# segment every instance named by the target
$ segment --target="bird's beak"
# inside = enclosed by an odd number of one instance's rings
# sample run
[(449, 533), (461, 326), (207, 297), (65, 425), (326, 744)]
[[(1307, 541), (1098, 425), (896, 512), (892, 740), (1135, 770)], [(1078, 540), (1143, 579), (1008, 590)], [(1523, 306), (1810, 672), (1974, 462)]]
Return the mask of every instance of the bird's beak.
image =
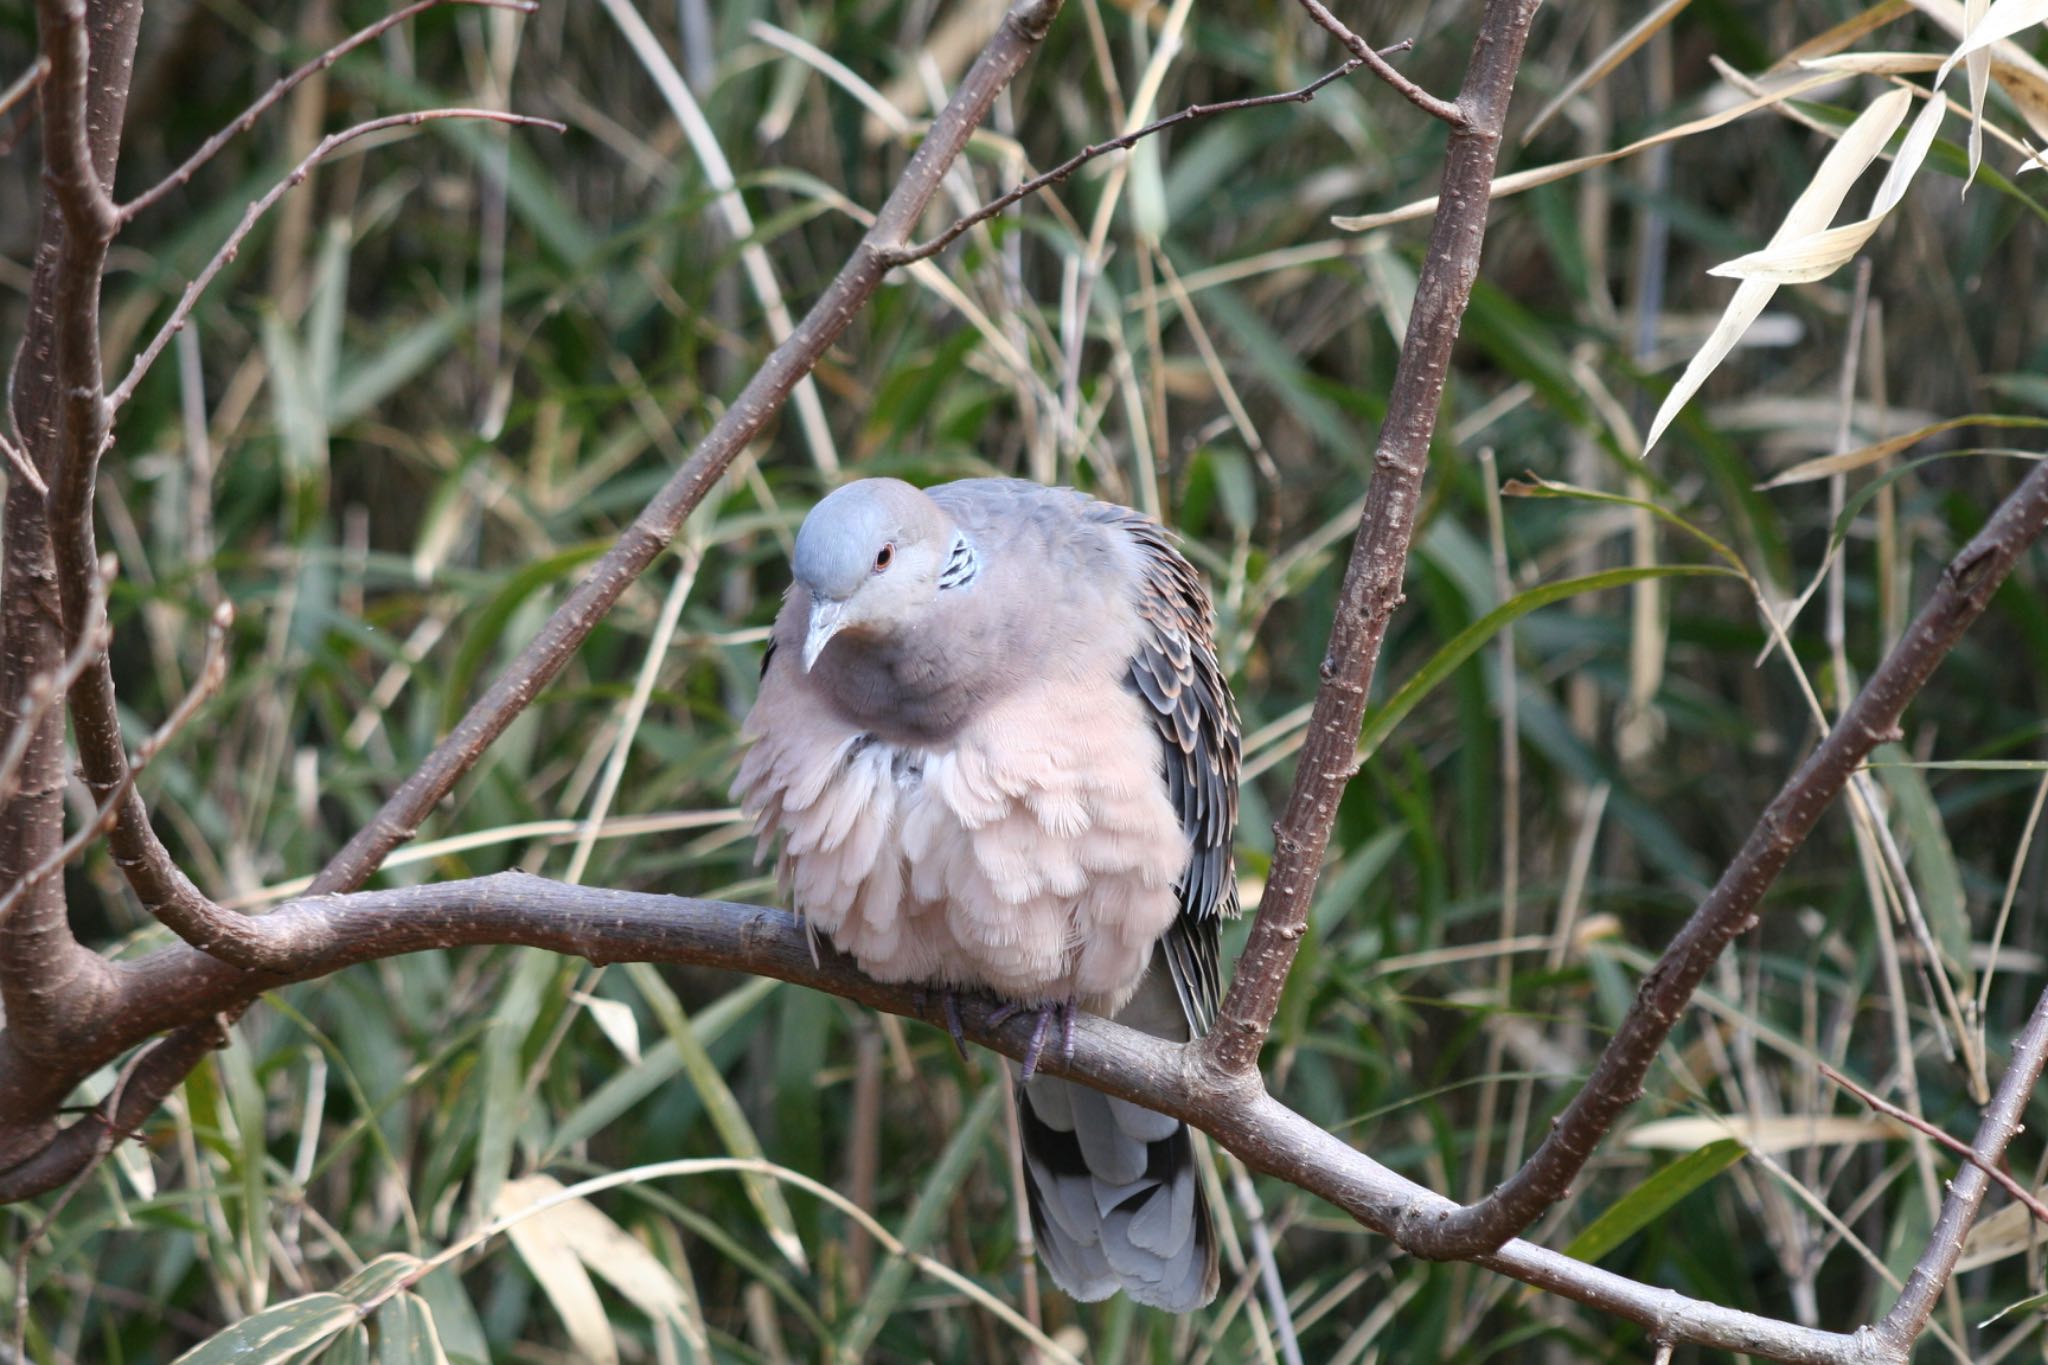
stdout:
[(827, 643), (846, 625), (846, 602), (826, 599), (814, 599), (809, 618), (808, 629), (802, 652), (802, 661), (805, 672), (809, 673)]

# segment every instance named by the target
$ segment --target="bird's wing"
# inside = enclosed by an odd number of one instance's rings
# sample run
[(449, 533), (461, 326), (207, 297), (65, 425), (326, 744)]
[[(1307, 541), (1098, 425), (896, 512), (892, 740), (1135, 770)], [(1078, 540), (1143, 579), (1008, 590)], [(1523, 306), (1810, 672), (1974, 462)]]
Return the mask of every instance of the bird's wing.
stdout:
[(1180, 911), (1161, 944), (1183, 1008), (1195, 1032), (1206, 1032), (1213, 1022), (1221, 991), (1218, 940), (1219, 920), (1237, 914), (1238, 902), (1232, 855), (1237, 818), (1241, 734), (1237, 714), (1215, 653), (1213, 608), (1197, 574), (1159, 523), (1120, 508), (1122, 528), (1138, 545), (1141, 568), (1136, 605), (1143, 624), (1125, 682), (1147, 702), (1164, 750), (1164, 776), (1192, 849), (1178, 888)]

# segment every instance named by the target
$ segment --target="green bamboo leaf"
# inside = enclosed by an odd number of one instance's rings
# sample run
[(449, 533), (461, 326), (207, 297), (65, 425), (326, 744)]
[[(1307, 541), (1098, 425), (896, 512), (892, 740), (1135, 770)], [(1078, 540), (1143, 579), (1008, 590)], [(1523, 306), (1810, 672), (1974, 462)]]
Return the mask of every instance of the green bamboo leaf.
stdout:
[(1503, 496), (1537, 499), (1562, 498), (1632, 507), (1644, 510), (1703, 544), (1735, 569), (1748, 577), (1746, 566), (1734, 550), (1693, 523), (1654, 501), (1545, 479), (1531, 475), (1526, 479), (1510, 479), (1501, 489)]
[(1958, 995), (1968, 995), (1973, 991), (1970, 963), (1971, 930), (1962, 878), (1941, 813), (1923, 774), (1906, 763), (1907, 752), (1895, 743), (1875, 749), (1873, 757), (1885, 765), (1876, 774), (1896, 806), (1906, 838), (1906, 855), (1923, 914), (1947, 961), (1944, 968), (1955, 976)]
[(359, 1323), (351, 1327), (314, 1356), (306, 1359), (317, 1359), (320, 1365), (374, 1365), (374, 1357), (369, 1330)]
[[(556, 1127), (538, 1165), (549, 1165), (563, 1152), (609, 1126), (619, 1116), (661, 1088), (682, 1069), (682, 1058), (672, 1037), (644, 1050), (639, 1063), (619, 1067)], [(700, 1011), (691, 1019), (698, 1041), (707, 1048), (783, 984), (772, 978), (754, 977)]]
[(269, 1275), (269, 1239), (267, 1234), (272, 1219), (267, 1174), (267, 1107), (262, 1085), (256, 1074), (256, 1062), (246, 1033), (238, 1029), (231, 1032), (229, 1046), (219, 1053), (229, 1109), (237, 1130), (240, 1146), (230, 1157), (239, 1180), (242, 1199), (236, 1230), (239, 1254), (253, 1283), (262, 1283)]
[(2028, 760), (1939, 760), (1921, 761), (1887, 760), (1883, 761), (1873, 760), (1867, 766), (1874, 769), (1889, 768), (1990, 771), (2041, 771), (2048, 768), (2048, 761)]
[(1745, 1144), (1731, 1138), (1710, 1143), (1665, 1166), (1601, 1213), (1564, 1248), (1565, 1255), (1593, 1264), (1745, 1155)]
[(357, 1323), (357, 1305), (337, 1293), (316, 1293), (281, 1303), (242, 1320), (178, 1357), (173, 1365), (272, 1365), (326, 1344)]
[(338, 365), (328, 397), (328, 421), (336, 429), (354, 421), (444, 357), (475, 322), (475, 303), (466, 299), (436, 311), (407, 329), (379, 338), (375, 346), (349, 356)]
[(466, 631), (443, 693), (442, 730), (453, 729), (469, 706), (472, 681), (501, 643), (506, 628), (522, 605), (535, 593), (556, 582), (569, 577), (608, 548), (608, 542), (584, 542), (525, 566), (507, 578), (505, 584)]
[(2026, 1311), (2042, 1307), (2048, 1307), (2048, 1293), (2030, 1296), (2010, 1304), (1976, 1325), (1980, 1330), (2015, 1312)]
[[(765, 1152), (750, 1123), (682, 1006), (657, 969), (648, 963), (627, 964), (628, 975), (660, 1020), (674, 1045), (682, 1068), (705, 1106), (706, 1112), (731, 1156), (767, 1160)], [(778, 1183), (758, 1173), (743, 1173), (741, 1178), (751, 1201), (761, 1216), (776, 1247), (798, 1270), (809, 1271), (808, 1259), (790, 1209)]]
[[(955, 1194), (981, 1153), (982, 1139), (1000, 1108), (1003, 1090), (1009, 1083), (1007, 1076), (988, 1086), (960, 1124), (919, 1191), (917, 1199), (897, 1236), (907, 1252), (919, 1252), (934, 1234), (946, 1212), (953, 1206)], [(864, 1300), (838, 1341), (834, 1359), (844, 1365), (856, 1365), (868, 1357), (869, 1351), (908, 1286), (914, 1267), (906, 1256), (894, 1255), (877, 1273)]]
[(442, 1349), (432, 1310), (424, 1299), (412, 1293), (403, 1293), (380, 1309), (376, 1315), (378, 1334), (377, 1365), (449, 1365), (448, 1357)]
[(537, 1028), (563, 968), (561, 958), (540, 950), (518, 951), (482, 1044), (483, 1119), (477, 1134), (469, 1192), (470, 1206), (477, 1221), (487, 1220), (512, 1169), (516, 1140), (531, 1116), (530, 1099), (525, 1087), (524, 1045)]
[(404, 1253), (388, 1253), (371, 1261), (338, 1285), (335, 1291), (360, 1306), (368, 1306), (381, 1302), (401, 1284), (424, 1271), (426, 1263), (419, 1257)]
[(1606, 590), (1656, 578), (1712, 576), (1745, 578), (1738, 570), (1711, 565), (1669, 565), (1620, 568), (1538, 586), (1519, 594), (1471, 624), (1443, 646), (1380, 707), (1366, 718), (1357, 751), (1360, 762), (1369, 759), (1393, 730), (1425, 697), (1505, 626), (1535, 610), (1584, 593)]
[(491, 1356), (484, 1331), (459, 1277), (452, 1268), (445, 1266), (419, 1281), (414, 1287), (431, 1312), (440, 1346), (452, 1365), (490, 1365)]

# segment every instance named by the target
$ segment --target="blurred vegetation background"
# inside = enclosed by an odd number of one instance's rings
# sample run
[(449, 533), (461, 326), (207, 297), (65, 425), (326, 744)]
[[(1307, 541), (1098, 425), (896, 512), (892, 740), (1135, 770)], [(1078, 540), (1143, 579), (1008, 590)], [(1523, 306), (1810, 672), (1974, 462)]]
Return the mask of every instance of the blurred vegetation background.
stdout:
[[(229, 686), (142, 779), (161, 831), (207, 891), (253, 908), (283, 898), (361, 825), (675, 464), (841, 261), (1000, 8), (981, 0), (686, 0), (647, 7), (639, 46), (607, 3), (427, 12), (309, 84), (122, 238), (108, 283), (108, 355), (124, 359), (254, 199), (329, 130), (412, 107), (480, 103), (563, 120), (567, 135), (444, 122), (337, 156), (266, 220), (124, 415), (98, 498), (105, 545), (118, 553), (116, 672), (138, 734), (189, 685), (213, 600), (238, 608)], [(1964, 200), (1952, 140), (1857, 271), (1788, 291), (1646, 463), (1634, 436), (1731, 291), (1703, 269), (1761, 244), (1875, 81), (1847, 80), (1793, 106), (1499, 203), (1445, 407), (1408, 592), (1378, 677), (1385, 698), (1489, 613), (1541, 583), (1647, 563), (1716, 563), (1701, 540), (1633, 505), (1493, 496), (1525, 473), (1643, 499), (1726, 543), (1780, 602), (1840, 557), (1776, 658), (1741, 580), (1694, 576), (1576, 596), (1525, 616), (1427, 689), (1352, 785), (1267, 1067), (1278, 1095), (1407, 1175), (1464, 1198), (1499, 1178), (1581, 1076), (1648, 965), (1817, 733), (1801, 674), (1829, 708), (1879, 657), (1937, 569), (2012, 484), (2028, 428), (1958, 428), (1830, 485), (1756, 486), (1794, 463), (1959, 415), (2043, 411), (2042, 181), (1988, 173)], [(162, 1362), (259, 1309), (338, 1284), (384, 1252), (438, 1253), (492, 1216), (580, 1178), (681, 1158), (755, 1157), (843, 1194), (963, 1283), (914, 1272), (840, 1207), (760, 1167), (635, 1179), (469, 1252), (419, 1286), (447, 1360), (1000, 1361), (1031, 1349), (987, 1302), (1014, 1304), (1092, 1362), (1279, 1360), (1292, 1333), (1309, 1362), (1647, 1359), (1641, 1332), (1463, 1266), (1414, 1263), (1311, 1198), (1218, 1164), (1222, 1189), (1257, 1189), (1293, 1326), (1258, 1301), (1241, 1198), (1219, 1306), (1187, 1320), (1040, 1293), (1018, 1252), (1002, 1068), (929, 1030), (772, 982), (496, 950), (393, 959), (279, 993), (61, 1213), (27, 1265), (34, 1360)], [(1360, 75), (1300, 104), (1203, 120), (1104, 160), (886, 287), (749, 460), (386, 874), (386, 883), (506, 869), (730, 899), (773, 898), (725, 792), (795, 522), (837, 476), (885, 472), (925, 482), (994, 471), (1071, 482), (1164, 516), (1211, 579), (1248, 744), (1240, 868), (1254, 904), (1360, 500), (1426, 226), (1332, 227), (1432, 193), (1445, 131)], [(1539, 1238), (1688, 1295), (1836, 1327), (1868, 1320), (1918, 1253), (1951, 1159), (1833, 1089), (1824, 1062), (1960, 1135), (2044, 976), (2040, 813), (2048, 636), (2037, 554), (1938, 675), (1870, 782), (1926, 932), (1842, 808), (1830, 815), (1653, 1072), (1649, 1093)], [(1297, 87), (1337, 63), (1331, 42), (1283, 0), (1072, 1), (927, 219), (927, 229), (1152, 111)], [(1613, 3), (1545, 8), (1518, 88), (1508, 171), (1616, 146), (1738, 99), (1709, 59), (1752, 73), (1859, 13), (1888, 20), (1859, 46), (1943, 52), (1954, 40), (1905, 4), (1697, 0), (1603, 80), (1584, 82), (1638, 11)], [(149, 185), (286, 70), (386, 11), (376, 0), (155, 0), (146, 16), (119, 186)], [(1978, 1323), (2045, 1286), (2023, 1224), (1990, 1220), (1924, 1359), (2040, 1357), (2037, 1310)], [(1344, 15), (1431, 90), (1456, 88), (1478, 5), (1404, 2)], [(37, 130), (20, 110), (0, 128), (0, 339), (16, 344), (36, 223)], [(78, 929), (136, 954), (159, 942), (100, 849), (69, 875)], [(327, 1359), (438, 1359), (390, 1313), (333, 1335)], [(29, 63), (32, 7), (0, 0), (0, 77)], [(675, 74), (703, 116), (694, 142), (656, 80)], [(50, 1201), (12, 1213), (11, 1252)], [(2023, 1135), (2014, 1170), (2048, 1158)]]

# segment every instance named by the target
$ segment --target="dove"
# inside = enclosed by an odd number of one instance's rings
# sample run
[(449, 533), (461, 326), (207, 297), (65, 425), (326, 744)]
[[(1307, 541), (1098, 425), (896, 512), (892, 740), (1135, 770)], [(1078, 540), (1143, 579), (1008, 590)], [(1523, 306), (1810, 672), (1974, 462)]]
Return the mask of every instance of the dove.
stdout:
[(1097, 1301), (1121, 1290), (1140, 1303), (1182, 1313), (1209, 1303), (1218, 1287), (1216, 1239), (1189, 1131), (1179, 1120), (1037, 1071), (1054, 1024), (1070, 1053), (1075, 1012), (1082, 1009), (1178, 1042), (1207, 1032), (1220, 999), (1218, 925), (1239, 908), (1233, 861), (1240, 745), (1238, 716), (1214, 650), (1214, 612), (1199, 576), (1156, 520), (1075, 491), (1009, 479), (969, 479), (921, 490), (897, 479), (869, 478), (843, 485), (812, 508), (795, 539), (792, 584), (773, 628), (733, 790), (766, 848), (778, 845), (777, 880), (804, 923), (876, 979), (940, 991), (958, 1043), (957, 991), (981, 991), (1036, 1017), (1018, 1088), (1025, 1185), (1039, 1253), (1054, 1281), (1076, 1300)]

